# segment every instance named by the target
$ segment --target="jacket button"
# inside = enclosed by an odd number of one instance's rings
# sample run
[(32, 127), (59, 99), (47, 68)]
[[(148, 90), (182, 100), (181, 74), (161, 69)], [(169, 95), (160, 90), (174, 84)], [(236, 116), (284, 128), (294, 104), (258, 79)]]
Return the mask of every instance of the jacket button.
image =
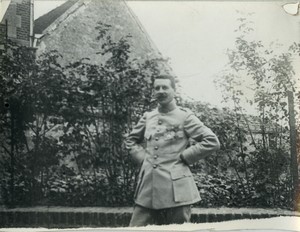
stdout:
[(158, 150), (158, 146), (157, 147), (156, 145), (155, 150)]
[(159, 119), (158, 124), (161, 125), (162, 123), (161, 119), (160, 121)]
[(157, 165), (155, 164), (154, 163), (153, 168), (157, 168)]
[(159, 157), (156, 155), (155, 154), (154, 159), (157, 159)]
[(157, 141), (160, 139), (157, 137), (154, 139)]

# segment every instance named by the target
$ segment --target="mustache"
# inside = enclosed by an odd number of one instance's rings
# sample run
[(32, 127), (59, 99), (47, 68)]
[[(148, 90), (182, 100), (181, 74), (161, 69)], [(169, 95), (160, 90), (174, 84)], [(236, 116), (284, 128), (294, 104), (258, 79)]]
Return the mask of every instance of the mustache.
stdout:
[(156, 98), (167, 97), (167, 94), (155, 94), (155, 96)]

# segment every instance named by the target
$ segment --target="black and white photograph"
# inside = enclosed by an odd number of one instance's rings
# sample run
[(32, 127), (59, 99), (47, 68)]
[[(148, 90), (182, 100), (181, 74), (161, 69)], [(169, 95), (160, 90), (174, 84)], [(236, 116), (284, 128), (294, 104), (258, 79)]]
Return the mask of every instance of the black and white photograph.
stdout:
[(254, 0), (250, 1), (190, 0), (0, 0), (0, 232), (93, 231), (187, 231), (288, 232), (300, 231), (299, 157), (300, 143), (300, 27), (299, 0)]

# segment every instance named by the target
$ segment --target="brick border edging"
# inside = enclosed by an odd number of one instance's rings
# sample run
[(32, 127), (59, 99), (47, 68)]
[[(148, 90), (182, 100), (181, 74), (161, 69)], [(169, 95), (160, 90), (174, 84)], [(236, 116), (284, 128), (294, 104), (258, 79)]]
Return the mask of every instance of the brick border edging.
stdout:
[(26, 211), (20, 212), (13, 211), (5, 212), (1, 211), (0, 214), (0, 228), (24, 227), (24, 228), (28, 227), (61, 228), (68, 228), (91, 227), (121, 227), (128, 226), (131, 215), (131, 213), (114, 213), (92, 212), (30, 212)]
[[(8, 209), (0, 209), (0, 228), (36, 227), (53, 228), (68, 228), (91, 227), (127, 227), (131, 217), (132, 208), (96, 208), (91, 210), (91, 208), (71, 208), (67, 209), (63, 208), (46, 208), (44, 210), (32, 208)], [(271, 210), (256, 212), (255, 209), (248, 212), (237, 209), (229, 209), (221, 211), (219, 210), (197, 209), (192, 213), (191, 222), (194, 223), (217, 222), (244, 219), (249, 219), (268, 218), (280, 216), (300, 216), (298, 212), (289, 211)]]

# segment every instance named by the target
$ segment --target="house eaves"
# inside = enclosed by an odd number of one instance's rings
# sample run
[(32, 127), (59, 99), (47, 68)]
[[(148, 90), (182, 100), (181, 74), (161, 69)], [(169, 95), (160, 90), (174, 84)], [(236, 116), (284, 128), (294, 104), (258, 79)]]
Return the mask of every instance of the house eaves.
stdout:
[(70, 9), (73, 5), (79, 1), (80, 0), (69, 0), (64, 3), (51, 11), (35, 20), (34, 25), (34, 34), (43, 34), (44, 31), (50, 26)]

